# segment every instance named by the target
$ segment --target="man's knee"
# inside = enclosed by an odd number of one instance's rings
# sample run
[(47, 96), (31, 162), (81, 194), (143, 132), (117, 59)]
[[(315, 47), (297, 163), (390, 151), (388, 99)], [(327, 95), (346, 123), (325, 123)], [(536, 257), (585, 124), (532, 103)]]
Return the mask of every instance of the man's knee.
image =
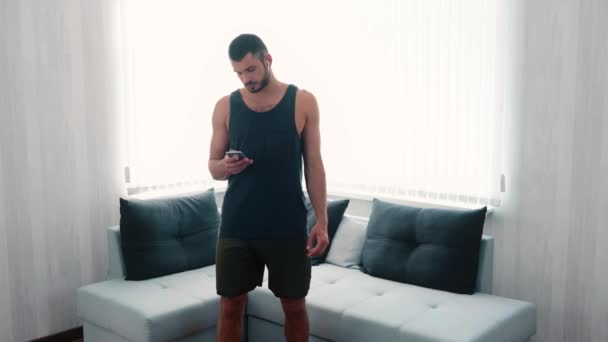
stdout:
[(285, 315), (299, 315), (306, 314), (305, 298), (281, 298), (281, 302)]
[(224, 318), (237, 319), (241, 317), (243, 310), (245, 304), (247, 299), (247, 293), (239, 295), (230, 297), (226, 297), (222, 296), (220, 304), (221, 308), (221, 313)]

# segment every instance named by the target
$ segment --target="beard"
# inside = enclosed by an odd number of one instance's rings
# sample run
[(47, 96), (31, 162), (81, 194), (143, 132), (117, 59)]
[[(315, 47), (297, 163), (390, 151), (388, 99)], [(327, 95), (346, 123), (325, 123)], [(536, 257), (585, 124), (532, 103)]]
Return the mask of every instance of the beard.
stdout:
[[(259, 92), (265, 88), (268, 84), (269, 82), (270, 74), (267, 68), (265, 67), (264, 66), (265, 71), (262, 80), (259, 82), (250, 82), (246, 84), (246, 89), (251, 93), (255, 93)], [(256, 86), (255, 88), (256, 84), (260, 84), (257, 87)]]

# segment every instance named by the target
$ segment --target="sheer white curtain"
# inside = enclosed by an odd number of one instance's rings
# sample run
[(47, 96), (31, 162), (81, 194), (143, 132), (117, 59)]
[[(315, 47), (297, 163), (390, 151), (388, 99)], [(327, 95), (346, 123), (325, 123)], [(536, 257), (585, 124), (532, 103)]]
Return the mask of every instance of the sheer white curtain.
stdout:
[(330, 193), (366, 197), (391, 197), (435, 202), (452, 201), (476, 205), (486, 204), (499, 205), (502, 158), (502, 122), (513, 110), (510, 64), (513, 51), (509, 45), (508, 16), (504, 15), (508, 0), (425, 0), (291, 1), (225, 2), (128, 0), (123, 5), (123, 44), (124, 78), (128, 88), (125, 105), (131, 187), (146, 187), (179, 183), (220, 186), (225, 182), (213, 182), (207, 170), (212, 110), (217, 99), (240, 86), (227, 58), (227, 47), (231, 39), (243, 32), (257, 33), (264, 40), (274, 58), (273, 69), (279, 79), (312, 91), (317, 97), (321, 113), (322, 148)]

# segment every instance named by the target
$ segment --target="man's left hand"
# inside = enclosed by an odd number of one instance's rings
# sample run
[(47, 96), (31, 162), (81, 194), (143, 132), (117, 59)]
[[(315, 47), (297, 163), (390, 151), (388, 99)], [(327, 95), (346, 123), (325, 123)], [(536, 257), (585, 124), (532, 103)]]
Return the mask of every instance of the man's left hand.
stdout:
[(329, 241), (327, 229), (327, 224), (316, 223), (311, 230), (310, 235), (308, 239), (307, 246), (307, 257), (314, 257), (322, 255), (325, 250), (329, 244)]

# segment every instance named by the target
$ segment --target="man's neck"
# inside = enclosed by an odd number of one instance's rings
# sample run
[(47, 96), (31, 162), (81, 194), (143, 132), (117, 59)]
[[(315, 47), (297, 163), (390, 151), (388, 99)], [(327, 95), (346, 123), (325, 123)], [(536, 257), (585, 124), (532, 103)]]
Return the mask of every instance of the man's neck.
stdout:
[(268, 83), (265, 88), (258, 92), (254, 93), (248, 92), (248, 97), (256, 101), (261, 100), (273, 98), (277, 96), (278, 94), (282, 93), (285, 85), (272, 76), (271, 76)]

